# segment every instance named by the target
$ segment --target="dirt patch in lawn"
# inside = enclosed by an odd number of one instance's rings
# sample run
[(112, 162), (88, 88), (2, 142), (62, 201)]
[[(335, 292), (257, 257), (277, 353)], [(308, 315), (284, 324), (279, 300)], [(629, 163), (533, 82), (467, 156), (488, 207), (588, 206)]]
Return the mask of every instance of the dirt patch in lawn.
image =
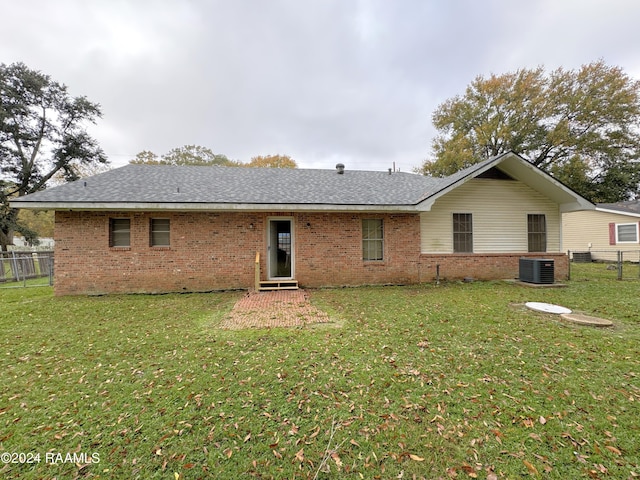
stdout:
[(250, 291), (234, 305), (233, 310), (221, 321), (220, 328), (233, 330), (251, 328), (298, 327), (313, 324), (330, 322), (329, 317), (327, 313), (311, 305), (308, 291), (300, 290), (286, 290), (262, 292)]

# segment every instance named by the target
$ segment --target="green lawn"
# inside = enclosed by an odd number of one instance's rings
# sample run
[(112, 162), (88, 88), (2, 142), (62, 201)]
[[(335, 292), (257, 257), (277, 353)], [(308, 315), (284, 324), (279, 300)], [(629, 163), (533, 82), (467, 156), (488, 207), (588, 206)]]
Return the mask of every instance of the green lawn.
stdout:
[[(58, 478), (192, 479), (199, 478), (429, 478), (633, 478), (640, 475), (640, 281), (591, 280), (578, 276), (564, 289), (529, 288), (503, 282), (312, 290), (312, 301), (330, 314), (333, 324), (297, 329), (225, 331), (216, 327), (242, 292), (151, 296), (53, 297), (50, 287), (0, 290), (0, 455), (4, 462), (10, 452), (29, 454), (33, 463), (0, 463), (0, 478)], [(526, 301), (550, 302), (615, 321), (614, 329), (579, 327), (523, 308)]]

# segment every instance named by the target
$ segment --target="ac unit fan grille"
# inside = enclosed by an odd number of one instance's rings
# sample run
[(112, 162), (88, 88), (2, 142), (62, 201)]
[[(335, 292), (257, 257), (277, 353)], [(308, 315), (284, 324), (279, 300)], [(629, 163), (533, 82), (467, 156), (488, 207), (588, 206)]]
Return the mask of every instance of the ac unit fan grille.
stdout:
[(554, 259), (521, 258), (519, 262), (519, 280), (527, 283), (544, 284), (554, 284)]

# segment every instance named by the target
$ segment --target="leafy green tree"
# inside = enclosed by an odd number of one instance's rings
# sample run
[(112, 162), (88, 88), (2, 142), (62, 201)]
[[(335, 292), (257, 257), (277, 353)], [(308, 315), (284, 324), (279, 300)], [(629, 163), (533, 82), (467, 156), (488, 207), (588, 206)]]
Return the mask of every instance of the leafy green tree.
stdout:
[(107, 163), (107, 158), (98, 144), (86, 131), (87, 124), (96, 122), (101, 116), (100, 106), (83, 96), (74, 97), (69, 94), (66, 86), (53, 80), (47, 75), (28, 68), (24, 63), (15, 63), (10, 65), (0, 64), (0, 247), (5, 251), (16, 230), (28, 240), (33, 240), (36, 234), (18, 221), (18, 210), (9, 207), (10, 199), (38, 191), (45, 188), (54, 175), (60, 174), (67, 182), (78, 178), (78, 167), (94, 163)]
[(222, 154), (215, 154), (211, 149), (196, 145), (186, 145), (172, 149), (167, 153), (159, 157), (155, 153), (146, 150), (138, 153), (134, 159), (129, 162), (133, 164), (179, 165), (209, 166), (215, 165), (228, 166), (240, 166), (239, 162), (231, 160)]
[(148, 150), (144, 150), (135, 155), (137, 156), (128, 163), (133, 164), (146, 164), (157, 165), (161, 164), (161, 161), (155, 153)]
[(425, 161), (421, 169), (422, 173), (438, 176), (445, 176), (492, 156), (511, 151), (515, 151), (578, 192), (596, 202), (613, 202), (630, 198), (637, 194), (640, 177), (640, 164), (633, 162), (640, 157), (640, 81), (633, 80), (618, 67), (608, 66), (601, 60), (574, 70), (558, 69), (547, 74), (543, 68), (520, 70), (502, 75), (478, 76), (467, 88), (464, 94), (456, 96), (439, 105), (433, 114), (433, 123), (439, 133), (432, 145), (432, 160)]
[(51, 210), (47, 211), (38, 211), (25, 209), (21, 209), (18, 215), (19, 223), (26, 226), (29, 229), (37, 233), (39, 237), (53, 237), (54, 235), (55, 212)]
[(260, 156), (252, 157), (250, 162), (244, 165), (250, 167), (261, 167), (284, 168), (297, 168), (297, 163), (290, 156), (286, 155), (274, 154), (276, 155), (272, 155)]
[(208, 148), (195, 145), (186, 145), (186, 146), (175, 148), (171, 150), (166, 154), (162, 156), (162, 162), (171, 165), (201, 165), (206, 166), (211, 165), (234, 166), (238, 163), (228, 159), (224, 154), (216, 154)]
[(194, 145), (185, 145), (185, 146), (172, 149), (167, 153), (159, 157), (153, 152), (146, 150), (139, 152), (134, 159), (129, 162), (133, 164), (170, 165), (182, 165), (211, 166), (215, 165), (236, 167), (240, 166), (249, 167), (297, 168), (297, 164), (290, 156), (278, 154), (252, 157), (250, 162), (246, 163), (239, 161), (231, 160), (226, 156), (222, 154), (215, 154), (210, 148)]

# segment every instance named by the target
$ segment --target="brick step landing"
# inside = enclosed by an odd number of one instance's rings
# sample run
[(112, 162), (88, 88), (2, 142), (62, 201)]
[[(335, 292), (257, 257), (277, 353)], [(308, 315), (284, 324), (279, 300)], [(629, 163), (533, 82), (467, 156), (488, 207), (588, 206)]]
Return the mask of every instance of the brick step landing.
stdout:
[(259, 281), (259, 291), (289, 290), (298, 290), (298, 282), (295, 280), (269, 280), (265, 281)]

